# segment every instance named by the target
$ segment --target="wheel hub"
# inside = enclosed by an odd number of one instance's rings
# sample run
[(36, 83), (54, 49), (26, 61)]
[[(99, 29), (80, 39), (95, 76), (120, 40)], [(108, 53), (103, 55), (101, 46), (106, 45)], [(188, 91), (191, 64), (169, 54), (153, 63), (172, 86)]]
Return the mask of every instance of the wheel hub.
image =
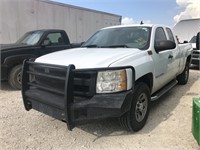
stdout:
[(21, 73), (22, 75), (21, 70), (17, 75), (17, 80), (20, 85), (21, 83)]
[(148, 100), (146, 94), (144, 93), (142, 93), (138, 98), (136, 105), (135, 113), (136, 117), (136, 120), (139, 122), (141, 122), (144, 118), (147, 111)]

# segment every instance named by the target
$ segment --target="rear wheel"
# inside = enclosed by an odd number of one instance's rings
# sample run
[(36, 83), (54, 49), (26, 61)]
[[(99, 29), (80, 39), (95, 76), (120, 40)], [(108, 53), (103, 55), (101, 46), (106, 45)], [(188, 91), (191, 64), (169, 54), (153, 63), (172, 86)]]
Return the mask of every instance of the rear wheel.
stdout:
[(120, 122), (123, 128), (124, 127), (126, 130), (131, 131), (138, 131), (143, 128), (145, 124), (148, 117), (150, 106), (150, 91), (148, 86), (144, 83), (140, 82), (135, 86), (135, 90), (133, 95), (131, 109), (127, 113), (120, 117)]
[(177, 77), (178, 84), (183, 85), (184, 85), (188, 82), (189, 74), (189, 66), (190, 64), (187, 60), (184, 71), (179, 75)]
[(10, 72), (8, 78), (8, 82), (12, 88), (17, 89), (15, 90), (20, 90), (21, 88), (21, 83), (22, 69), (22, 64), (20, 64), (15, 66), (10, 70)]

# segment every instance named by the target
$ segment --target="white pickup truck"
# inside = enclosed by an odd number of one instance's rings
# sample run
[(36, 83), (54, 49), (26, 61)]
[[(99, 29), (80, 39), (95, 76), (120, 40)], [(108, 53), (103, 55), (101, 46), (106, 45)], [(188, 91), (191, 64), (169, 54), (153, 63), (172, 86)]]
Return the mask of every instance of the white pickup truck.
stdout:
[(113, 117), (118, 117), (122, 126), (131, 131), (139, 131), (145, 124), (149, 113), (151, 101), (156, 100), (166, 92), (178, 83), (181, 84), (186, 84), (189, 76), (189, 68), (191, 57), (192, 48), (191, 44), (178, 44), (176, 39), (169, 27), (161, 25), (132, 25), (108, 27), (100, 30), (97, 32), (79, 48), (52, 53), (38, 58), (34, 61), (24, 61), (22, 83), (22, 93), (24, 104), (26, 110), (34, 109), (53, 117), (66, 122), (69, 130), (71, 130), (76, 126), (85, 123)]

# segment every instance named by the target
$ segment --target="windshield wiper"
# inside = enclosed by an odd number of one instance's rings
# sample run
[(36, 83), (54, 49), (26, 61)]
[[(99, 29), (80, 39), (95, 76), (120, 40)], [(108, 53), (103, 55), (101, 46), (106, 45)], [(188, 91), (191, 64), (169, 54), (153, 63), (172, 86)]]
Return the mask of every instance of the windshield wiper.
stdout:
[(129, 47), (125, 44), (121, 45), (113, 45), (103, 46), (101, 47), (110, 48), (116, 48), (120, 47), (125, 48), (131, 48)]
[(91, 44), (93, 45), (85, 45), (81, 47), (94, 48), (99, 48), (99, 46), (95, 44)]

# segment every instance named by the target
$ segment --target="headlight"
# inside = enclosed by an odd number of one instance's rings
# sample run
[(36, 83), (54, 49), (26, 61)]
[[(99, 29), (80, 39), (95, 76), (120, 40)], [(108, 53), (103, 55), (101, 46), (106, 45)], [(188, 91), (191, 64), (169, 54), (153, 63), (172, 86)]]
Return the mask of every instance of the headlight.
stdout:
[(123, 91), (127, 90), (127, 76), (126, 69), (121, 69), (123, 70), (116, 70), (102, 71), (98, 72), (97, 78), (96, 89), (96, 93), (111, 93), (116, 92)]

